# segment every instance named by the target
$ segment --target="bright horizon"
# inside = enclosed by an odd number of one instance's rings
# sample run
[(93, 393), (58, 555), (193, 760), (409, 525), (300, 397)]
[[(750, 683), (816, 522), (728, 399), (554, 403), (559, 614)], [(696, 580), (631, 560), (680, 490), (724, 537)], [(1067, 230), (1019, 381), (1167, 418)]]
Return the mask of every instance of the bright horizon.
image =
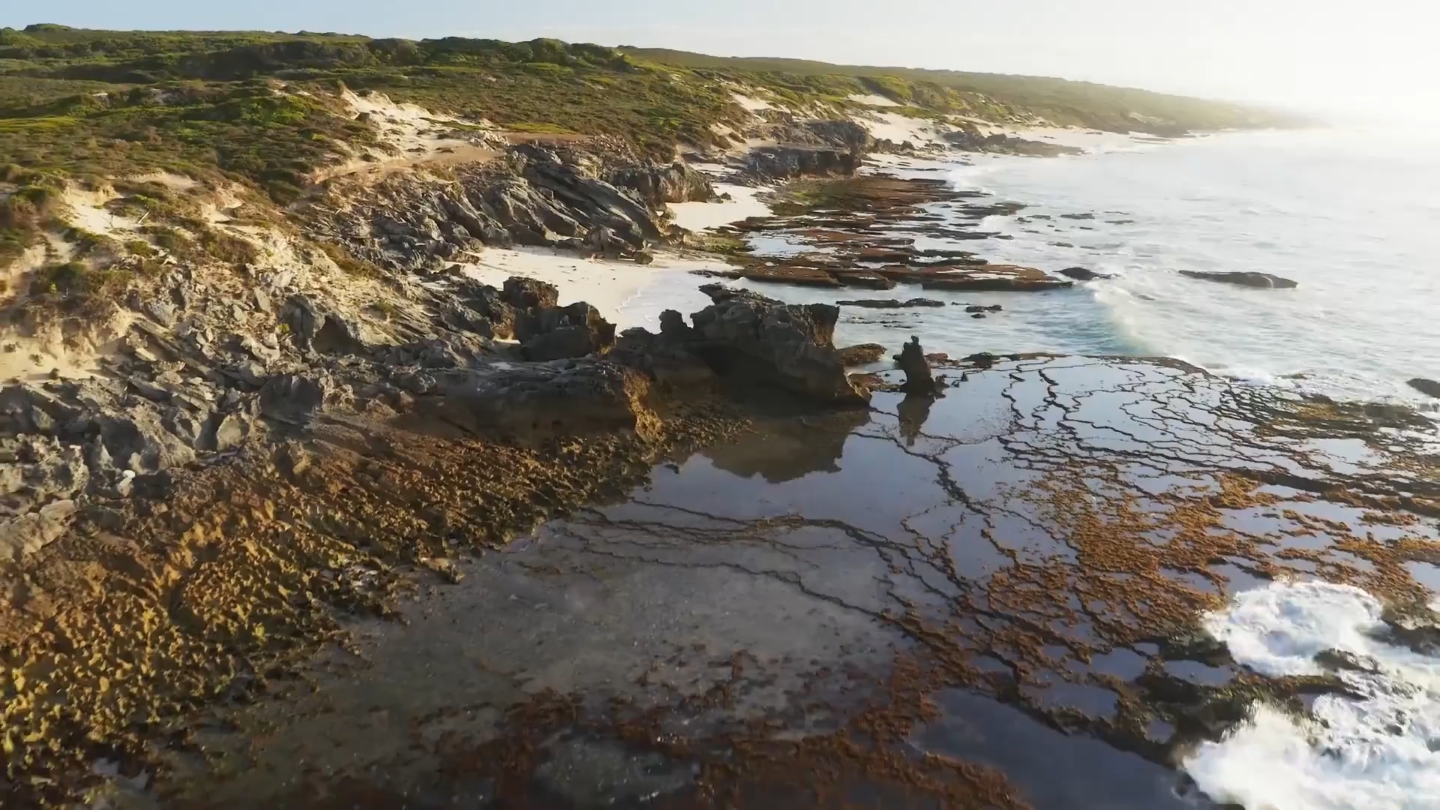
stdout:
[(672, 48), (724, 56), (792, 57), (836, 63), (1049, 76), (1216, 99), (1264, 104), (1341, 117), (1362, 115), (1413, 121), (1440, 120), (1440, 93), (1432, 85), (1440, 71), (1440, 51), (1429, 42), (1440, 21), (1440, 10), (1417, 0), (1376, 0), (1360, 10), (1349, 4), (1287, 0), (1213, 0), (1209, 4), (1163, 5), (1152, 0), (1103, 0), (1079, 6), (1065, 0), (1019, 0), (1000, 7), (961, 0), (891, 0), (883, 17), (874, 13), (875, 5), (854, 0), (730, 0), (722, 8), (697, 8), (656, 0), (614, 0), (606, 4), (568, 0), (534, 0), (520, 5), (431, 0), (400, 5), (369, 0), (262, 1), (230, 5), (154, 0), (120, 4), (107, 0), (59, 0), (44, 5), (0, 10), (0, 25), (18, 28), (40, 22), (101, 29), (317, 31), (415, 39), (456, 36), (517, 40), (550, 37), (575, 42)]

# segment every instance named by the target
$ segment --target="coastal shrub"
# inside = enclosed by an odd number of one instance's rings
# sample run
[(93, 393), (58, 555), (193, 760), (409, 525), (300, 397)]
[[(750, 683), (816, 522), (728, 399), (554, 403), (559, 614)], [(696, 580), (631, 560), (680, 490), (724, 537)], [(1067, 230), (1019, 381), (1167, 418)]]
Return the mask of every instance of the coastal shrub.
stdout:
[(620, 136), (656, 157), (672, 157), (678, 143), (716, 144), (715, 124), (738, 124), (749, 116), (733, 102), (731, 87), (754, 86), (789, 104), (846, 107), (852, 93), (876, 92), (932, 116), (957, 113), (997, 122), (1037, 114), (1058, 123), (1127, 130), (1137, 126), (1136, 112), (1155, 129), (1227, 127), (1281, 121), (1242, 107), (1054, 79), (919, 70), (864, 68), (785, 59), (729, 59), (665, 50), (618, 49), (544, 39), (515, 43), (455, 37), (415, 41), (311, 33), (217, 32), (120, 32), (32, 26), (0, 35), (0, 160), (65, 176), (125, 177), (166, 170), (207, 182), (239, 182), (263, 191), (282, 205), (301, 198), (315, 171), (351, 155), (341, 144), (376, 145), (374, 123), (354, 119), (337, 97), (343, 87), (385, 93), (395, 101), (536, 132)]

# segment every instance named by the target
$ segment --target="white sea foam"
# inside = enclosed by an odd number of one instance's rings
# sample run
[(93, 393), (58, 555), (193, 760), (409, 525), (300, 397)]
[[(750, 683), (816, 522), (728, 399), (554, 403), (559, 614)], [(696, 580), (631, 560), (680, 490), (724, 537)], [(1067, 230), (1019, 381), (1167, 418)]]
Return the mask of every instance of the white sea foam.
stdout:
[(1237, 595), (1228, 609), (1205, 616), (1205, 629), (1227, 645), (1236, 661), (1266, 676), (1321, 674), (1316, 655), (1337, 650), (1374, 664), (1375, 673), (1344, 671), (1339, 675), (1360, 698), (1321, 696), (1312, 706), (1314, 721), (1301, 722), (1269, 706), (1257, 706), (1253, 718), (1221, 742), (1202, 745), (1182, 763), (1201, 789), (1216, 801), (1236, 803), (1250, 810), (1420, 810), (1440, 807), (1440, 660), (1378, 641), (1374, 633), (1382, 627), (1380, 601), (1358, 588), (1321, 582), (1279, 583)]

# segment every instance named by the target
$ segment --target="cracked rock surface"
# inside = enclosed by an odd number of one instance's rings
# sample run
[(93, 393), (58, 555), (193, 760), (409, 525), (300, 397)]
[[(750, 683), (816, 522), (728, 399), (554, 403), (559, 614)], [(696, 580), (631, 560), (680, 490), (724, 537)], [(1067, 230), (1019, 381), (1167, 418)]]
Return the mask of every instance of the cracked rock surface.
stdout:
[(1344, 692), (1334, 676), (1266, 679), (1235, 666), (1225, 647), (1201, 634), (1196, 617), (1233, 593), (1282, 576), (1316, 576), (1359, 585), (1380, 596), (1407, 627), (1432, 627), (1440, 499), (1434, 438), (1405, 410), (1347, 405), (1236, 385), (1173, 361), (998, 357), (954, 375), (945, 398), (875, 394), (873, 409), (774, 419), (649, 475), (649, 481), (611, 504), (583, 509), (481, 559), (436, 567), (415, 598), (396, 604), (399, 618), (357, 621), (347, 644), (312, 657), (303, 683), (274, 683), (255, 703), (211, 710), (159, 758), (157, 780), (132, 800), (161, 794), (184, 806), (415, 806), (420, 807), (801, 806), (1128, 808), (1207, 807), (1174, 766), (1188, 745), (1225, 734), (1261, 698), (1303, 714), (1306, 697)]

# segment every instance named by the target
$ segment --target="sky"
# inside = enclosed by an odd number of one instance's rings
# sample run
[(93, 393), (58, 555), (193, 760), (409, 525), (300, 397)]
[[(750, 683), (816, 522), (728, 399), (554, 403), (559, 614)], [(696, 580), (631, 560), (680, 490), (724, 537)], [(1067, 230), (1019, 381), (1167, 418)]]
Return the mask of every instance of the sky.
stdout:
[(857, 0), (465, 0), (255, 0), (217, 3), (192, 0), (0, 0), (0, 27), (49, 22), (88, 28), (306, 30), (417, 38), (454, 35), (516, 40), (547, 37), (604, 44), (675, 48), (730, 56), (784, 56), (846, 63), (1045, 75), (1214, 98), (1277, 104), (1304, 111), (1440, 121), (1440, 48), (1433, 43), (1440, 26), (1440, 4), (1430, 0), (1372, 0), (1361, 4), (1328, 0)]

